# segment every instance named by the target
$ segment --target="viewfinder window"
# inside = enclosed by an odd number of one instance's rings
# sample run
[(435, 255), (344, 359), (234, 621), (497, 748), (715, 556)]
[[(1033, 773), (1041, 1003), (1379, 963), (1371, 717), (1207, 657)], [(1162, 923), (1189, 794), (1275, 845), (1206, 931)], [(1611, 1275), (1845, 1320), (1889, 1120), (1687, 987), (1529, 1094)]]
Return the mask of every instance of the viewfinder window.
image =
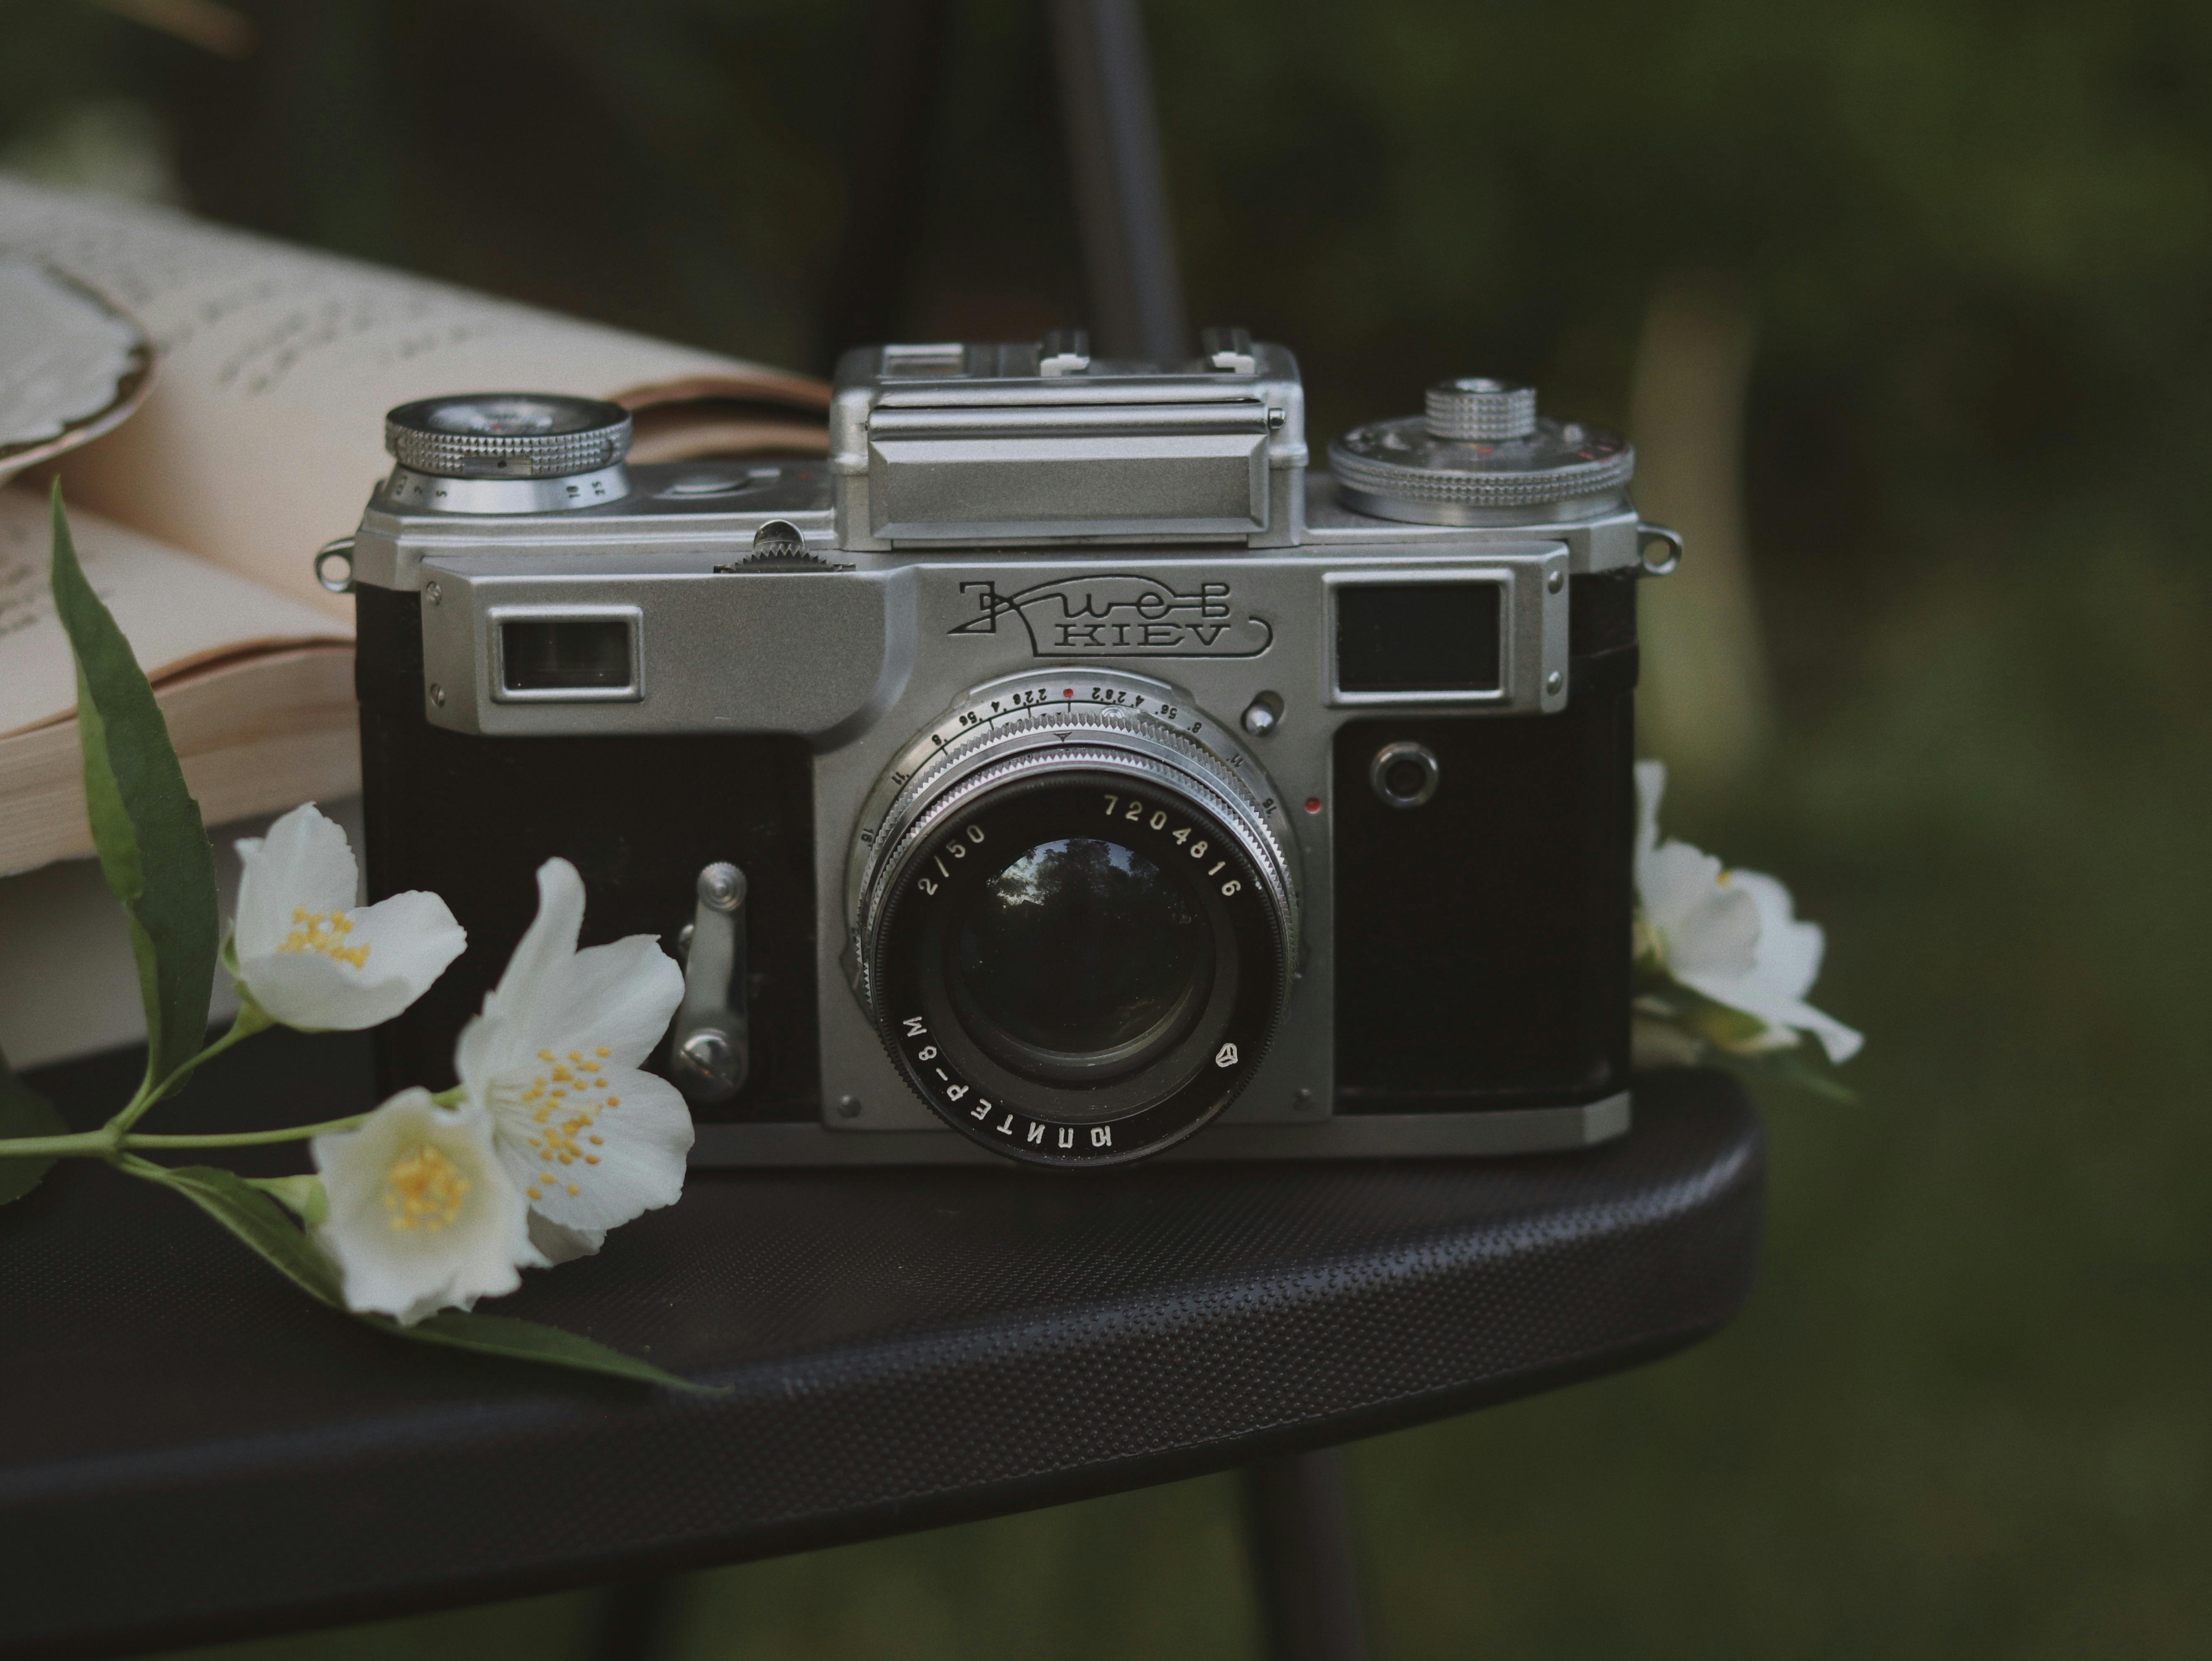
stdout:
[(1343, 692), (1494, 692), (1501, 687), (1501, 583), (1483, 581), (1405, 584), (1345, 583), (1335, 587), (1337, 688)]
[(513, 693), (623, 692), (636, 684), (633, 632), (629, 620), (620, 618), (508, 619), (501, 624), (501, 675), (503, 689)]

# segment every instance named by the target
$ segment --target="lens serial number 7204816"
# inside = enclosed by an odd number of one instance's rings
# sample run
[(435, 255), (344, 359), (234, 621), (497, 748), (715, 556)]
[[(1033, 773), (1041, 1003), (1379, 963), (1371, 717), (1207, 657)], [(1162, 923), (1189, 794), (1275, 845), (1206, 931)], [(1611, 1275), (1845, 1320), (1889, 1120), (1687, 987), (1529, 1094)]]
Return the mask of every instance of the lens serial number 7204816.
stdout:
[[(1156, 832), (1166, 832), (1171, 819), (1167, 811), (1152, 806), (1142, 799), (1102, 793), (1108, 818), (1139, 824)], [(1194, 836), (1194, 828), (1184, 824), (1168, 834), (1166, 838), (1176, 843), (1194, 859), (1203, 862), (1212, 848), (1206, 838)], [(1233, 897), (1243, 887), (1240, 879), (1233, 877), (1221, 882), (1219, 891), (1224, 897)], [(1208, 879), (1218, 879), (1229, 862), (1226, 858), (1218, 858), (1204, 869)]]

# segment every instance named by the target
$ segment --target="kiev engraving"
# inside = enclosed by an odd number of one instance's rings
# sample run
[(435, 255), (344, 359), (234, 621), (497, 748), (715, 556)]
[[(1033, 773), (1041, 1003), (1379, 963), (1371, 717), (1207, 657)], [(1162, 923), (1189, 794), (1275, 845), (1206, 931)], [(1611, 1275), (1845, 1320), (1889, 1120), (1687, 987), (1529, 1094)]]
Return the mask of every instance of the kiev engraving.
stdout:
[(996, 635), (1002, 618), (1018, 619), (1027, 631), (1034, 656), (1060, 659), (1086, 656), (1254, 657), (1272, 645), (1272, 628), (1266, 620), (1235, 605), (1229, 582), (1206, 580), (1187, 593), (1160, 579), (1123, 572), (1054, 578), (1010, 594), (1001, 594), (993, 580), (963, 582), (962, 591), (975, 596), (978, 615), (947, 632), (957, 635)]

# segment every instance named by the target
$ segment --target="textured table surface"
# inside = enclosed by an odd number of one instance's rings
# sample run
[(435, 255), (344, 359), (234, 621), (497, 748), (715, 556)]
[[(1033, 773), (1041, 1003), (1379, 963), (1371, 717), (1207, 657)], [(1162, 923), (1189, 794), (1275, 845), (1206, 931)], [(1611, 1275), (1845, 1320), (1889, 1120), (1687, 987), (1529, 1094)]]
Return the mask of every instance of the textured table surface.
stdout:
[[(732, 1392), (690, 1398), (401, 1344), (312, 1305), (181, 1202), (93, 1165), (66, 1166), (0, 1221), (0, 1655), (111, 1653), (579, 1585), (886, 1534), (1163, 1481), (1434, 1418), (1652, 1358), (1724, 1324), (1748, 1293), (1759, 1222), (1762, 1141), (1748, 1102), (1725, 1076), (1675, 1072), (1645, 1082), (1626, 1139), (1576, 1154), (1488, 1161), (1157, 1167), (1084, 1177), (974, 1170), (695, 1174), (683, 1202), (617, 1232), (602, 1257), (535, 1276), (500, 1310), (566, 1324)], [(176, 1129), (347, 1111), (365, 1086), (365, 1049), (350, 1039), (276, 1036), (238, 1052), (167, 1114)], [(57, 1069), (40, 1081), (71, 1110), (131, 1074), (128, 1060)]]

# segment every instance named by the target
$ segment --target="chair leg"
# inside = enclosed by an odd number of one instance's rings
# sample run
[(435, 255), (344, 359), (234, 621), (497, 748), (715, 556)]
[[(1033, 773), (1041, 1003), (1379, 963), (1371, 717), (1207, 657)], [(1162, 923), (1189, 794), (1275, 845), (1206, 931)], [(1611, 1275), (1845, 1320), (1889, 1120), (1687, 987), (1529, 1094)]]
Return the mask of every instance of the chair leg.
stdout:
[(679, 1579), (671, 1577), (615, 1585), (605, 1589), (583, 1648), (587, 1661), (658, 1661), (672, 1652), (676, 1634)]
[(1247, 1524), (1268, 1657), (1273, 1661), (1365, 1661), (1367, 1648), (1343, 1463), (1340, 1450), (1331, 1449), (1255, 1462), (1243, 1472)]

